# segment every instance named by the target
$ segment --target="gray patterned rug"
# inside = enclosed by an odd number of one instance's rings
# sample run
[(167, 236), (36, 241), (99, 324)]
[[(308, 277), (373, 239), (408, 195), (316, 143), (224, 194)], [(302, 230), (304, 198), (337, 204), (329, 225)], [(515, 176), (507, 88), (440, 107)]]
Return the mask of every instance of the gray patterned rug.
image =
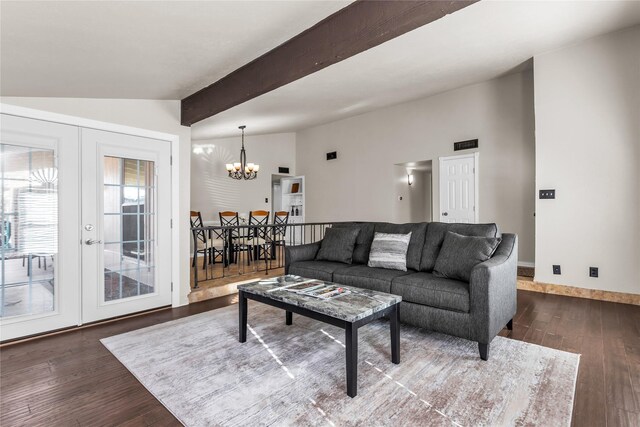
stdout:
[(480, 361), (476, 343), (403, 325), (401, 332), (401, 365), (390, 363), (389, 325), (384, 319), (365, 326), (359, 332), (358, 395), (352, 399), (346, 396), (343, 336), (341, 329), (295, 315), (293, 326), (284, 326), (284, 312), (249, 300), (249, 331), (246, 344), (237, 341), (237, 306), (231, 306), (107, 338), (101, 341), (165, 407), (187, 426), (283, 425), (378, 426), (539, 425), (570, 426), (579, 355), (500, 337), (493, 340), (489, 362)]

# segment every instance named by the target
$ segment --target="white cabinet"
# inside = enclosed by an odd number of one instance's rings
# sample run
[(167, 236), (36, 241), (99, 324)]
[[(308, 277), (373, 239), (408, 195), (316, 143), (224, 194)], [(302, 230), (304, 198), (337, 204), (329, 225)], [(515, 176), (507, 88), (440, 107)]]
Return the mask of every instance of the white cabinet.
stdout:
[(300, 223), (304, 222), (305, 208), (305, 196), (304, 192), (305, 188), (304, 182), (304, 176), (296, 176), (292, 177), (283, 177), (281, 180), (281, 208), (289, 212), (289, 222)]

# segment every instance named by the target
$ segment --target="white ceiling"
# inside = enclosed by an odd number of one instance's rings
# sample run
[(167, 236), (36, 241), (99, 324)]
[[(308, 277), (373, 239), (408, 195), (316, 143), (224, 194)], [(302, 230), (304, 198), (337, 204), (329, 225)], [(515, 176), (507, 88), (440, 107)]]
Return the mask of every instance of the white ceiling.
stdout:
[(355, 115), (378, 108), (423, 97), (466, 85), (483, 81), (517, 70), (533, 56), (595, 36), (640, 23), (640, 1), (490, 1), (484, 0), (460, 11), (266, 94), (196, 124), (192, 128), (192, 139), (204, 139), (237, 135), (237, 124), (247, 124), (247, 134), (287, 132)]
[(6, 96), (172, 99), (181, 99), (210, 84), (294, 36), (350, 3), (346, 1), (64, 1), (3, 1), (0, 6), (0, 94)]
[[(1, 0), (0, 5), (0, 94), (6, 96), (180, 99), (219, 79), (347, 5), (349, 1), (211, 1), (38, 2)], [(199, 139), (236, 136), (238, 124), (246, 124), (248, 135), (293, 131), (489, 79), (519, 69), (533, 56), (595, 36), (640, 23), (640, 1), (496, 1), (484, 0), (458, 12), (205, 120), (192, 127), (192, 138)]]

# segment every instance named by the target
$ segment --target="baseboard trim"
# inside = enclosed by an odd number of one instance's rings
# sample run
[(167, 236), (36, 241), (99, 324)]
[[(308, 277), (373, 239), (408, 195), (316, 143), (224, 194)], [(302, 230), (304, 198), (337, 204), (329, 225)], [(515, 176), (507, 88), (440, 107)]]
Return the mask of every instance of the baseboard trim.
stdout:
[(0, 349), (9, 346), (23, 343), (48, 337), (94, 327), (119, 321), (146, 315), (166, 310), (172, 309), (172, 306), (168, 305), (161, 307), (111, 318), (93, 322), (87, 323), (81, 325), (68, 327), (45, 332), (12, 339), (0, 341)]
[(533, 262), (519, 261), (517, 265), (520, 267), (535, 268), (535, 263)]
[(567, 285), (551, 284), (533, 281), (519, 278), (517, 282), (518, 289), (543, 293), (583, 298), (603, 301), (620, 303), (636, 305), (640, 305), (640, 294), (633, 294), (610, 291), (581, 288)]

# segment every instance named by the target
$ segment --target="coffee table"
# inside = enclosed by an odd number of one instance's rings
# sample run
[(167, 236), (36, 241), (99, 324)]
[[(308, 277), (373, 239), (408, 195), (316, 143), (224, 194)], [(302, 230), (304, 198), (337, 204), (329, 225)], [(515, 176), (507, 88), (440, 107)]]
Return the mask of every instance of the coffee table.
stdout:
[(392, 363), (400, 364), (400, 339), (399, 316), (401, 297), (396, 295), (326, 282), (327, 285), (336, 285), (349, 290), (349, 294), (326, 300), (281, 289), (290, 280), (295, 276), (279, 276), (276, 283), (268, 283), (259, 281), (238, 285), (239, 297), (239, 342), (246, 343), (247, 327), (247, 300), (250, 299), (285, 310), (286, 314), (286, 325), (292, 325), (292, 314), (294, 313), (345, 329), (347, 395), (354, 398), (357, 394), (358, 329), (358, 328), (386, 315), (390, 316), (391, 358)]

